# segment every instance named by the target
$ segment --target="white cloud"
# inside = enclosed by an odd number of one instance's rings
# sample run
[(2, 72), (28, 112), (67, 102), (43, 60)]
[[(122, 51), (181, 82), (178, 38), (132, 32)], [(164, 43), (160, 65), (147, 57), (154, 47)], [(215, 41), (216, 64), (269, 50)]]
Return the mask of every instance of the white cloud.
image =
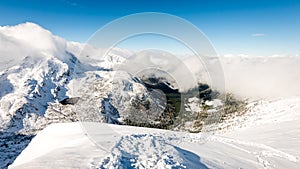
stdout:
[(290, 57), (287, 55), (274, 55), (270, 57), (250, 57), (246, 58), (242, 57), (225, 57), (221, 58), (225, 79), (226, 88), (228, 92), (232, 92), (240, 96), (248, 98), (275, 98), (286, 97), (299, 96), (300, 94), (299, 88), (300, 84), (300, 79), (296, 77), (300, 77), (300, 72), (299, 68), (300, 62), (300, 57)]
[(27, 56), (38, 57), (43, 56), (47, 54), (54, 56), (63, 56), (66, 48), (66, 41), (58, 36), (53, 35), (50, 31), (46, 30), (38, 25), (30, 22), (26, 22), (15, 26), (0, 26), (0, 59), (1, 57), (0, 64), (0, 71), (17, 64), (23, 60)]
[(253, 33), (255, 34), (251, 34), (251, 36), (256, 37), (262, 37), (267, 35), (263, 33)]

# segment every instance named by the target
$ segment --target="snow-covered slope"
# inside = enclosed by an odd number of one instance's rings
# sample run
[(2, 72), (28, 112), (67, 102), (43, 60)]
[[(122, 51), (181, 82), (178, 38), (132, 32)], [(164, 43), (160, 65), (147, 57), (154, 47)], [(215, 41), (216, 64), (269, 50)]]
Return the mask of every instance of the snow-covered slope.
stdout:
[[(161, 98), (151, 94), (140, 80), (126, 72), (122, 71), (115, 71), (111, 70), (114, 65), (122, 63), (132, 53), (126, 49), (113, 48), (108, 52), (104, 49), (99, 49), (91, 46), (73, 42), (68, 42), (61, 38), (54, 35), (49, 31), (33, 23), (25, 23), (15, 26), (8, 26), (0, 27), (0, 41), (2, 45), (0, 48), (0, 56), (2, 60), (0, 64), (0, 131), (1, 135), (0, 140), (0, 148), (1, 152), (0, 161), (0, 168), (4, 168), (8, 166), (27, 145), (34, 135), (50, 124), (55, 123), (80, 121), (87, 121), (113, 123), (119, 124), (129, 119), (129, 118), (137, 124), (153, 123), (158, 124), (157, 119), (165, 108), (161, 104)], [(144, 102), (150, 105), (147, 112), (131, 107), (134, 102), (138, 107), (143, 107)]]
[[(78, 53), (85, 45), (72, 42), (68, 42), (61, 38), (52, 34), (51, 32), (33, 23), (25, 23), (15, 26), (8, 26), (0, 27), (0, 55), (1, 59), (0, 64), (0, 128), (1, 135), (0, 142), (0, 148), (2, 153), (0, 157), (0, 169), (11, 163), (27, 144), (36, 133), (51, 123), (58, 122), (68, 122), (77, 121), (78, 119), (73, 105), (64, 105), (59, 102), (65, 99), (71, 97), (74, 89), (72, 81), (77, 78), (96, 75), (90, 72), (98, 71), (98, 75), (114, 73), (106, 71), (114, 64), (118, 64), (121, 59), (122, 49), (116, 49), (109, 53), (110, 57), (103, 57), (102, 60), (90, 62), (82, 62), (78, 59), (84, 60), (84, 57)], [(103, 97), (97, 98), (101, 107), (101, 100), (109, 94), (109, 90), (102, 90)], [(87, 54), (95, 58), (94, 54), (98, 52), (90, 49)], [(129, 52), (124, 49), (124, 55)], [(101, 78), (106, 81), (110, 79)], [(114, 63), (105, 64), (111, 61)], [(7, 142), (8, 138), (12, 142)]]
[[(68, 89), (68, 83), (72, 78), (71, 74), (74, 70), (75, 63), (77, 59), (74, 55), (66, 51), (66, 41), (61, 38), (54, 35), (50, 32), (33, 23), (25, 23), (15, 26), (10, 26), (0, 27), (0, 55), (1, 59), (0, 68), (0, 82), (1, 86), (0, 90), (0, 130), (1, 134), (0, 145), (1, 152), (0, 161), (0, 168), (4, 168), (13, 161), (16, 157), (26, 146), (34, 135), (36, 131), (43, 129), (47, 124), (51, 123), (52, 119), (47, 117), (47, 113), (49, 104), (53, 104), (66, 97), (66, 93)], [(63, 120), (63, 118), (59, 121), (73, 121), (71, 120)]]
[[(194, 168), (286, 168), (297, 169), (300, 165), (300, 125), (300, 98), (292, 98), (274, 101), (262, 102), (255, 102), (255, 108), (245, 114), (247, 118), (237, 118), (233, 121), (226, 123), (233, 124), (243, 122), (244, 125), (229, 130), (223, 129), (223, 134), (221, 133), (209, 137), (204, 144), (201, 139), (201, 134), (192, 134), (154, 129), (102, 124), (100, 123), (87, 123), (83, 124), (77, 123), (55, 124), (48, 127), (37, 135), (29, 145), (21, 154), (10, 168), (71, 168), (75, 167), (84, 168)], [(92, 135), (86, 136), (82, 126), (88, 127), (95, 132)]]

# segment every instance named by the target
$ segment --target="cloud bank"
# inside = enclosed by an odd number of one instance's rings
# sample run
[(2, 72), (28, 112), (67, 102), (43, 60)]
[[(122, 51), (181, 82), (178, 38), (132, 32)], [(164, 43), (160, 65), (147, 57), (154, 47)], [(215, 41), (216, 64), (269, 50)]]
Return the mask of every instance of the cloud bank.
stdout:
[[(226, 92), (230, 92), (241, 97), (248, 98), (261, 98), (274, 99), (286, 97), (300, 96), (300, 57), (294, 56), (286, 56), (278, 55), (278, 57), (274, 56), (268, 57), (232, 56), (228, 57), (212, 58), (209, 65), (202, 66), (198, 59), (195, 57), (191, 57), (185, 58), (184, 62), (185, 62), (193, 73), (199, 77), (203, 82), (210, 83), (210, 76), (223, 76), (224, 74), (225, 83), (219, 85), (224, 85)], [(214, 74), (215, 64), (219, 60), (222, 64), (223, 74)]]
[(237, 57), (230, 58), (221, 58), (225, 78), (226, 90), (234, 93), (243, 97), (260, 98), (278, 98), (285, 97), (300, 96), (300, 57), (253, 57), (249, 58)]

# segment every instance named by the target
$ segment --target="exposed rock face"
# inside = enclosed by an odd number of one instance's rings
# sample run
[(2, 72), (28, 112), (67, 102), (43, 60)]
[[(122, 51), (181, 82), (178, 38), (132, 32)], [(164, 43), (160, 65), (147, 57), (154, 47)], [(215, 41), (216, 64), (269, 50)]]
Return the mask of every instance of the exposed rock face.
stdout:
[(117, 109), (110, 103), (111, 99), (110, 97), (106, 98), (103, 98), (102, 103), (102, 109), (101, 113), (105, 118), (105, 122), (111, 124), (120, 124), (119, 120), (118, 120), (120, 117), (120, 115)]
[(1, 132), (0, 135), (0, 159), (1, 165), (0, 163), (0, 168), (7, 168), (14, 160), (23, 150), (30, 142), (34, 135), (29, 135), (19, 134), (8, 132)]
[(75, 105), (78, 101), (80, 98), (79, 97), (75, 97), (73, 98), (69, 98), (63, 99), (63, 100), (58, 103), (60, 103), (64, 105)]

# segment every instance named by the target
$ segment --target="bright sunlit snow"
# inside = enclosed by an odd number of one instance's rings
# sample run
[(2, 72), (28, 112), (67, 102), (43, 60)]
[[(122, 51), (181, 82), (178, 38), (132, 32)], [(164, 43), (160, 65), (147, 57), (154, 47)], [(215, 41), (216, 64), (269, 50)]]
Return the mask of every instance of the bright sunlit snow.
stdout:
[[(247, 113), (245, 119), (239, 118), (226, 122), (221, 134), (212, 135), (204, 144), (199, 141), (200, 134), (191, 134), (153, 129), (123, 126), (100, 124), (86, 124), (82, 125), (78, 123), (54, 124), (39, 133), (21, 154), (10, 168), (26, 168), (27, 165), (31, 168), (70, 168), (74, 167), (93, 168), (117, 168), (123, 166), (137, 168), (292, 168), (298, 168), (300, 165), (300, 141), (299, 143), (300, 135), (300, 98), (291, 98), (282, 100), (266, 102), (259, 102), (257, 107)], [(87, 136), (81, 126), (89, 127), (93, 132), (91, 139)], [(243, 124), (241, 127), (237, 124)]]

